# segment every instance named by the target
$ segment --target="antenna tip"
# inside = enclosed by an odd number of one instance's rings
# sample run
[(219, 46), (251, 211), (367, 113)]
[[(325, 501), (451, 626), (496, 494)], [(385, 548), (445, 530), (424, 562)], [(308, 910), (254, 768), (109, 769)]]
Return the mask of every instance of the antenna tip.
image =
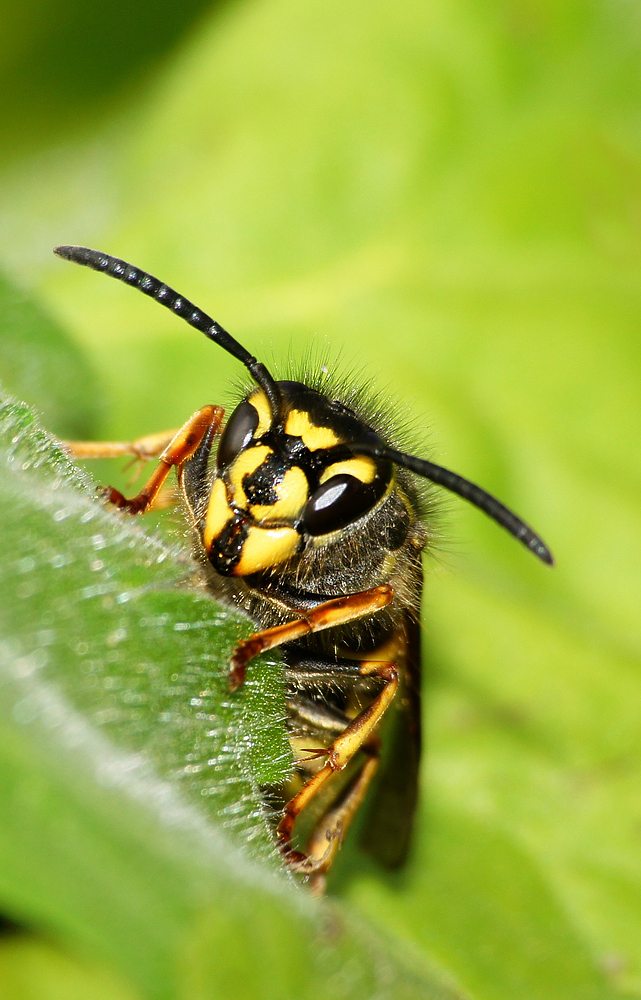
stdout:
[(550, 566), (555, 566), (555, 561), (551, 552), (547, 547), (540, 539), (536, 539), (535, 543), (531, 547), (531, 551), (543, 562)]
[[(74, 245), (62, 245), (54, 248), (54, 253), (58, 256), (66, 260), (82, 265), (87, 266), (97, 271), (105, 271), (111, 274), (110, 267), (115, 264), (121, 264), (126, 267), (124, 263), (100, 251), (94, 250), (87, 247)], [(114, 272), (113, 277), (119, 277), (119, 274)]]
[(95, 265), (96, 262), (106, 258), (107, 255), (102, 254), (99, 252), (83, 246), (69, 245), (62, 245), (54, 248), (54, 253), (61, 258), (77, 263)]

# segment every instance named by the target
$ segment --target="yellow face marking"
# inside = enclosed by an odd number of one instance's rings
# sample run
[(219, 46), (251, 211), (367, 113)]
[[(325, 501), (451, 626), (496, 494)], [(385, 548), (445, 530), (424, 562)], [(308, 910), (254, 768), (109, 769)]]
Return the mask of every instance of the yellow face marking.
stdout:
[(213, 484), (210, 496), (203, 535), (203, 539), (206, 551), (210, 551), (213, 540), (219, 536), (225, 526), (234, 516), (228, 505), (225, 485), (222, 479), (216, 479)]
[(279, 499), (276, 503), (269, 505), (251, 505), (250, 510), (252, 517), (259, 521), (266, 518), (271, 519), (292, 519), (298, 516), (308, 499), (308, 486), (305, 474), (299, 467), (292, 467), (286, 472), (281, 481), (274, 487)]
[(234, 503), (241, 508), (247, 509), (248, 502), (242, 486), (243, 477), (256, 471), (271, 451), (269, 447), (262, 445), (251, 447), (241, 452), (229, 467), (228, 474)]
[(244, 576), (270, 568), (274, 568), (294, 554), (300, 542), (300, 537), (295, 529), (286, 527), (271, 529), (264, 529), (254, 525), (248, 528), (247, 536), (243, 544), (240, 560), (232, 572), (234, 576)]
[(311, 422), (308, 412), (301, 410), (292, 409), (289, 413), (285, 425), (285, 430), (288, 435), (302, 438), (304, 444), (311, 451), (331, 447), (339, 443), (339, 439), (333, 430), (327, 427), (316, 426)]
[(248, 398), (248, 400), (258, 413), (259, 417), (259, 422), (254, 436), (257, 438), (261, 437), (270, 428), (272, 420), (272, 415), (270, 406), (266, 396), (262, 389), (255, 389)]
[(352, 476), (361, 482), (367, 484), (372, 482), (376, 473), (376, 466), (374, 460), (368, 457), (361, 456), (355, 458), (333, 464), (325, 469), (320, 478), (320, 483), (323, 484), (333, 477), (342, 474), (347, 474)]

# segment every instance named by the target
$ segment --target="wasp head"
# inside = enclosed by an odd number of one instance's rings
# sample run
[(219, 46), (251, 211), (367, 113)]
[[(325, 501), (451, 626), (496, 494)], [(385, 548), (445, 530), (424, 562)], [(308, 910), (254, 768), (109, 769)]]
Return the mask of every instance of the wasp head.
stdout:
[(282, 381), (277, 383), (282, 401), (280, 419), (274, 423), (269, 402), (262, 388), (256, 389), (234, 409), (219, 440), (214, 478), (202, 530), (204, 546), (215, 569), (224, 575), (244, 576), (277, 567), (311, 545), (317, 545), (368, 515), (393, 487), (394, 467), (390, 461), (359, 453), (359, 443), (376, 440), (378, 436), (347, 407), (298, 382)]

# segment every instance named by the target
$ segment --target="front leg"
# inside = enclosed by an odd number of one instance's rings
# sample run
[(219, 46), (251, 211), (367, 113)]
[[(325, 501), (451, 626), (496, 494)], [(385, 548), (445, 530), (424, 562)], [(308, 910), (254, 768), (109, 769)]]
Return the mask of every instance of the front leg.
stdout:
[(261, 653), (315, 632), (339, 626), (374, 613), (384, 608), (393, 600), (394, 594), (392, 587), (388, 585), (382, 585), (369, 590), (324, 602), (297, 619), (254, 634), (238, 644), (231, 657), (229, 679), (232, 690), (236, 690), (244, 682), (247, 663)]
[(179, 428), (173, 430), (147, 435), (130, 442), (110, 441), (73, 441), (63, 440), (62, 444), (70, 457), (82, 460), (103, 459), (130, 457), (134, 460), (145, 461), (158, 457), (167, 447), (179, 431)]
[(132, 514), (145, 513), (151, 510), (172, 467), (179, 467), (190, 459), (207, 434), (216, 435), (225, 412), (221, 406), (207, 405), (194, 413), (178, 431), (167, 441), (167, 433), (149, 436), (129, 444), (110, 442), (101, 443), (65, 442), (65, 447), (76, 458), (101, 458), (125, 455), (146, 459), (160, 453), (158, 465), (140, 492), (129, 499), (113, 487), (107, 487), (103, 492), (105, 499), (110, 503)]

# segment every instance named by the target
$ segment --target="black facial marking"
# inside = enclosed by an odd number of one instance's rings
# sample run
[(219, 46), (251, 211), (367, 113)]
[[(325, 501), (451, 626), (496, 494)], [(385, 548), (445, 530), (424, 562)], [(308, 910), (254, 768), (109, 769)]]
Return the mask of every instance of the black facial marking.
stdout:
[(243, 489), (250, 504), (272, 505), (279, 500), (275, 488), (282, 480), (286, 472), (292, 466), (283, 456), (272, 452), (267, 456), (263, 462), (254, 472), (246, 474), (242, 480)]
[(234, 519), (225, 526), (219, 537), (215, 540), (214, 545), (209, 553), (209, 559), (216, 571), (225, 576), (229, 575), (236, 566), (240, 560), (244, 543), (248, 532), (248, 525), (244, 520)]

